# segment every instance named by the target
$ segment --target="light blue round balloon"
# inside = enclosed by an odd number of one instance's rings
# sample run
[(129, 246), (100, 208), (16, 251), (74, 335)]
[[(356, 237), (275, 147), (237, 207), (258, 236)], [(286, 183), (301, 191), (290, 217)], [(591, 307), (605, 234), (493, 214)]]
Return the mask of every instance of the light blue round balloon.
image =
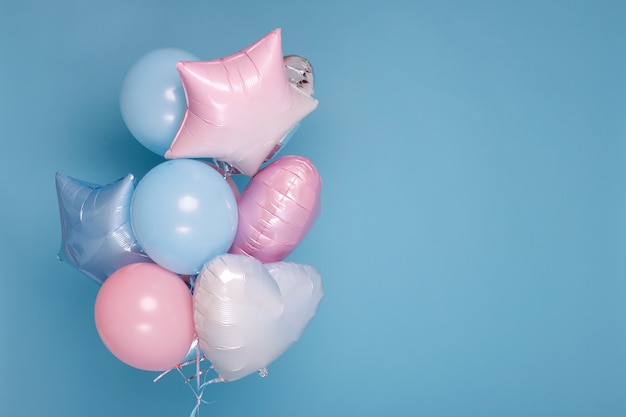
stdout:
[(123, 118), (128, 128), (135, 138), (148, 149), (162, 156), (168, 149), (181, 123), (186, 107), (186, 98), (176, 65), (179, 61), (199, 61), (197, 57), (190, 53), (179, 49), (159, 49), (146, 55), (136, 62), (127, 74), (122, 85), (120, 100), (120, 106)]
[(131, 202), (130, 214), (132, 227), (138, 242), (151, 259), (163, 267), (176, 273), (193, 275), (199, 273), (203, 265), (214, 257), (227, 252), (235, 237), (238, 221), (238, 211), (235, 197), (230, 186), (221, 174), (204, 162), (188, 159), (176, 159), (159, 164), (147, 173), (138, 183)]

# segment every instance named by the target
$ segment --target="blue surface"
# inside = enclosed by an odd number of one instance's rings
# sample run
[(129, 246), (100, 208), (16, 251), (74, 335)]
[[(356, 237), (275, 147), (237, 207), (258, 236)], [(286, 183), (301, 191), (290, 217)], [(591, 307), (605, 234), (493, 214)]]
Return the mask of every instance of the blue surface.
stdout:
[(282, 154), (300, 154), (314, 161), (324, 179), (323, 212), (312, 231), (289, 259), (315, 266), (324, 278), (326, 295), (318, 315), (301, 340), (272, 366), (268, 378), (251, 377), (210, 387), (202, 413), (213, 416), (607, 416), (626, 416), (626, 30), (625, 2), (595, 1), (510, 2), (388, 1), (377, 5), (355, 1), (177, 2), (88, 1), (0, 2), (1, 81), (0, 137), (2, 141), (0, 262), (4, 286), (0, 294), (0, 416), (187, 416), (194, 405), (193, 395), (175, 374), (153, 384), (154, 374), (129, 368), (111, 355), (98, 338), (92, 317), (97, 287), (86, 276), (55, 259), (62, 238), (53, 177), (57, 170), (89, 182), (106, 184), (132, 171), (139, 179), (162, 159), (134, 141), (121, 119), (118, 98), (125, 72), (145, 53), (163, 47), (182, 48), (206, 60), (234, 53), (278, 26), (283, 29), (284, 52), (306, 56), (315, 67), (318, 109), (306, 119)]

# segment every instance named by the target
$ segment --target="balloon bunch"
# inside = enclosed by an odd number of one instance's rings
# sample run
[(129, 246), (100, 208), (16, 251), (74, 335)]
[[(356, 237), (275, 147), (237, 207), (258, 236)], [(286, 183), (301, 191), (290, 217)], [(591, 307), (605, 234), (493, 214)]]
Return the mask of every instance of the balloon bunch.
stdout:
[[(297, 340), (315, 314), (323, 294), (320, 276), (313, 267), (284, 261), (310, 230), (320, 211), (321, 178), (312, 162), (302, 156), (274, 156), (288, 141), (302, 119), (316, 108), (311, 65), (303, 57), (282, 55), (281, 34), (279, 28), (236, 54), (215, 60), (201, 61), (185, 51), (164, 48), (147, 55), (131, 67), (122, 87), (120, 102), (124, 121), (137, 140), (152, 151), (169, 159), (151, 169), (138, 183), (131, 173), (108, 185), (92, 184), (57, 173), (56, 182), (62, 229), (62, 243), (59, 257), (101, 284), (94, 307), (96, 328), (105, 346), (120, 360), (139, 369), (154, 371), (178, 370), (190, 357), (198, 369), (193, 378), (208, 370), (200, 370), (199, 361), (207, 359), (218, 376), (209, 382), (232, 381), (255, 372), (265, 376), (267, 366)], [(233, 173), (252, 177), (241, 194), (232, 180)]]

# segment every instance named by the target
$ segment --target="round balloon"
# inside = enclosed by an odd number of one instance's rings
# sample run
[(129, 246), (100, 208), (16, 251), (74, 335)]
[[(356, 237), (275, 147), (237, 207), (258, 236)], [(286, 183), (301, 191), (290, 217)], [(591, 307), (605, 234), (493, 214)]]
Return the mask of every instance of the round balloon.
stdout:
[(223, 176), (231, 188), (236, 200), (238, 201), (240, 194), (237, 184), (236, 184), (231, 175), (227, 175), (224, 170), (221, 167), (214, 163), (206, 161), (202, 161), (205, 163), (210, 166), (217, 171)]
[(140, 369), (152, 371), (162, 371), (177, 366), (185, 357), (195, 337), (192, 295), (183, 281), (175, 274), (157, 265), (150, 263), (136, 263), (122, 267), (111, 275), (104, 283), (98, 293), (95, 304), (94, 313), (97, 331), (106, 347), (119, 359), (127, 364)]
[(179, 61), (198, 61), (199, 59), (190, 53), (179, 49), (159, 49), (148, 54), (135, 63), (126, 76), (122, 86), (120, 101), (120, 105), (123, 118), (128, 128), (136, 139), (148, 149), (162, 156), (168, 149), (179, 127), (186, 108), (186, 100), (185, 95), (176, 65)]
[(232, 243), (237, 229), (238, 215), (235, 197), (227, 181), (215, 169), (200, 161), (188, 159), (178, 159), (164, 162), (151, 170), (139, 181), (131, 202), (131, 224), (137, 240), (142, 248), (154, 262), (175, 273), (192, 275), (197, 274), (205, 263), (217, 255), (226, 252)]

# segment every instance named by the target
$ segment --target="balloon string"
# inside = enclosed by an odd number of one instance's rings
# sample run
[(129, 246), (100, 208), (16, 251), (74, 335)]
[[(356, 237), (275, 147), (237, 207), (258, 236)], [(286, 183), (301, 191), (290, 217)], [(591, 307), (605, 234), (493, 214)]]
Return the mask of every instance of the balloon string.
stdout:
[(193, 295), (195, 289), (195, 285), (197, 280), (198, 274), (194, 274), (189, 276), (189, 281), (190, 291)]
[(227, 162), (213, 158), (213, 164), (219, 168), (217, 169), (222, 171), (224, 179), (226, 179), (234, 174), (240, 173), (234, 167), (234, 166)]
[(197, 401), (196, 405), (193, 409), (190, 415), (190, 417), (199, 417), (200, 415), (200, 407), (202, 403), (206, 404), (210, 404), (208, 402), (202, 399), (203, 393), (204, 395), (204, 390), (208, 384), (212, 383), (209, 381), (199, 385), (199, 390), (197, 396), (196, 394)]
[(198, 375), (197, 380), (197, 392), (194, 392), (197, 400), (195, 407), (191, 410), (190, 417), (200, 417), (200, 408), (202, 404), (210, 404), (202, 398), (203, 397), (205, 388), (210, 384), (219, 381), (211, 380), (200, 383), (200, 378)]
[[(196, 403), (190, 414), (190, 417), (199, 417), (201, 405), (210, 403), (203, 399), (204, 391), (207, 386), (214, 383), (223, 382), (223, 378), (219, 377), (208, 380), (208, 376), (213, 367), (211, 366), (205, 369), (201, 369), (201, 362), (207, 360), (202, 353), (198, 343), (195, 346), (196, 352), (195, 358), (179, 364), (175, 367), (165, 371), (158, 375), (153, 381), (156, 382), (172, 371), (178, 372), (184, 380), (186, 384), (192, 392), (196, 398)], [(187, 377), (183, 371), (184, 367), (195, 363), (195, 374)], [(195, 378), (196, 380), (195, 388), (190, 382)]]
[(199, 415), (199, 408), (201, 401), (202, 394), (201, 390), (200, 375), (200, 350), (199, 343), (196, 343), (195, 349), (196, 351), (196, 373), (198, 376), (196, 379), (196, 385), (198, 394), (196, 407), (198, 408), (198, 417)]

